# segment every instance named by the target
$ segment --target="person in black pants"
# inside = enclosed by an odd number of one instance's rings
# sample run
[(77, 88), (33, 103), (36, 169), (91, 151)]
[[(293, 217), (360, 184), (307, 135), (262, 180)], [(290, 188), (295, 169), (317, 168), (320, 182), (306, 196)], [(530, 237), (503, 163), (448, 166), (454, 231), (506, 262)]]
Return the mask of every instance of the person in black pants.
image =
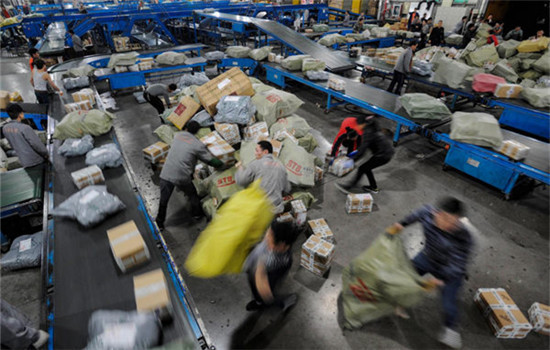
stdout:
[(369, 181), (369, 186), (362, 186), (363, 190), (375, 193), (379, 192), (375, 178), (371, 170), (388, 163), (392, 158), (395, 153), (390, 136), (391, 132), (387, 130), (381, 130), (376, 120), (371, 120), (365, 129), (363, 136), (363, 141), (354, 158), (358, 160), (366, 154), (367, 150), (372, 151), (372, 157), (360, 166), (354, 176), (346, 183), (341, 184), (337, 183), (335, 185), (339, 190), (345, 193), (349, 193), (352, 188), (357, 184), (363, 175), (366, 175)]
[(165, 109), (164, 105), (160, 98), (162, 96), (164, 99), (168, 108), (170, 108), (171, 104), (169, 98), (169, 94), (177, 89), (177, 84), (164, 85), (166, 84), (153, 84), (145, 90), (143, 95), (145, 100), (151, 104), (157, 111), (162, 123), (165, 121), (162, 118), (162, 114), (164, 113)]
[(432, 28), (429, 38), (429, 43), (433, 46), (439, 46), (444, 43), (444, 31), (443, 22), (440, 20), (434, 28)]
[(399, 57), (393, 71), (393, 78), (387, 91), (400, 95), (403, 84), (407, 75), (411, 71), (413, 62), (413, 56), (414, 52), (418, 46), (418, 41), (412, 41), (410, 45)]

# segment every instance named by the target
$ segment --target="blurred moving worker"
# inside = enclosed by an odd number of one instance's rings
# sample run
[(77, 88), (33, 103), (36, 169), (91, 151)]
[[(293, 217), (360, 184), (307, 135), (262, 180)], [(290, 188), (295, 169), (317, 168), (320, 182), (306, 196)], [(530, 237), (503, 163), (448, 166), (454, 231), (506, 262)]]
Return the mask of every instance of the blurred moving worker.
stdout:
[(356, 22), (353, 27), (353, 33), (362, 33), (364, 29), (364, 17), (360, 17)]
[(21, 123), (24, 118), (24, 115), (22, 107), (16, 104), (10, 104), (7, 108), (7, 113), (11, 120), (4, 124), (1, 130), (1, 134), (7, 139), (14, 150), (21, 164), (24, 168), (28, 168), (40, 165), (48, 161), (48, 153), (47, 149), (33, 129), (28, 125)]
[[(338, 141), (342, 136), (349, 132), (349, 129), (356, 131), (358, 136), (353, 143), (349, 141), (349, 136), (341, 140), (341, 142), (348, 150), (348, 154), (357, 149), (361, 143), (361, 136), (367, 124), (367, 116), (363, 115), (358, 116), (345, 118), (341, 125), (338, 133), (334, 140), (331, 152), (331, 156), (334, 157), (338, 156), (340, 145), (337, 145)], [(347, 145), (343, 143), (345, 139), (348, 139)]]
[(349, 180), (341, 184), (337, 183), (334, 185), (342, 192), (347, 193), (360, 181), (362, 176), (366, 175), (370, 185), (361, 187), (363, 190), (375, 193), (379, 192), (375, 178), (372, 170), (383, 165), (388, 163), (392, 158), (395, 152), (389, 132), (386, 130), (382, 131), (379, 126), (377, 120), (370, 120), (364, 130), (362, 143), (354, 157), (357, 163), (369, 150), (373, 155), (367, 161), (360, 165), (354, 177)]
[(398, 95), (401, 95), (401, 90), (408, 73), (410, 73), (412, 68), (413, 62), (413, 55), (418, 45), (418, 41), (412, 41), (409, 47), (403, 52), (402, 52), (397, 61), (393, 71), (393, 77), (391, 82), (387, 90), (388, 92), (392, 92)]
[(466, 28), (467, 20), (467, 16), (463, 16), (460, 22), (458, 22), (453, 30), (453, 33), (456, 34), (462, 35), (464, 31)]
[(494, 45), (496, 48), (499, 44), (499, 42), (494, 30), (492, 29), (491, 29), (488, 31), (489, 35), (487, 39), (487, 44), (494, 44)]
[(32, 73), (30, 82), (34, 89), (35, 95), (39, 104), (44, 104), (49, 105), (49, 95), (47, 86), (50, 85), (52, 88), (60, 93), (60, 95), (64, 95), (62, 91), (53, 81), (51, 77), (47, 72), (47, 68), (45, 62), (39, 59), (33, 63), (36, 68)]
[(512, 40), (521, 41), (523, 40), (523, 32), (521, 28), (521, 26), (516, 26), (515, 28), (507, 33), (504, 39), (507, 40), (514, 39)]
[(199, 219), (203, 214), (198, 194), (192, 182), (194, 171), (198, 159), (216, 168), (222, 167), (223, 163), (212, 155), (207, 148), (195, 135), (201, 127), (196, 121), (191, 121), (186, 124), (185, 131), (176, 133), (169, 151), (164, 165), (160, 175), (160, 196), (158, 213), (155, 220), (160, 230), (164, 229), (164, 225), (168, 203), (173, 191), (176, 186), (187, 196), (191, 206), (191, 214), (194, 219)]
[(441, 21), (438, 21), (437, 25), (433, 27), (429, 36), (428, 43), (433, 46), (439, 46), (443, 44), (444, 44), (444, 32), (445, 30), (443, 26), (443, 21), (439, 20)]
[(45, 345), (49, 338), (49, 334), (44, 331), (36, 329), (30, 326), (30, 322), (28, 318), (13, 306), (4, 300), (0, 298), (0, 336), (2, 348), (15, 349), (28, 349), (33, 348), (38, 349)]
[(77, 35), (76, 35), (72, 29), (67, 32), (71, 35), (71, 39), (73, 44), (74, 56), (77, 57), (82, 57), (84, 54), (83, 44), (81, 38)]
[(350, 25), (350, 16), (349, 11), (346, 10), (345, 13), (342, 25), (345, 27), (351, 26)]
[(291, 294), (284, 297), (279, 295), (275, 294), (275, 289), (279, 283), (286, 275), (290, 269), (293, 261), (291, 247), (297, 237), (297, 233), (293, 223), (285, 222), (279, 222), (275, 219), (268, 229), (264, 238), (251, 252), (245, 262), (243, 269), (247, 274), (249, 283), (254, 299), (246, 305), (246, 310), (251, 311), (258, 310), (264, 307), (274, 305), (279, 307), (285, 311), (297, 302), (297, 294)]
[(464, 34), (462, 43), (461, 48), (464, 49), (471, 41), (475, 36), (477, 31), (476, 26), (474, 23), (469, 23), (466, 30), (465, 34)]
[(399, 232), (405, 227), (418, 221), (422, 224), (425, 237), (424, 249), (412, 261), (415, 268), (420, 275), (429, 273), (444, 283), (441, 291), (444, 314), (444, 328), (439, 337), (439, 341), (448, 346), (455, 348), (461, 348), (461, 337), (458, 331), (458, 317), (457, 296), (467, 272), (467, 265), (474, 244), (471, 232), (459, 219), (465, 215), (465, 209), (462, 202), (452, 197), (445, 197), (439, 201), (436, 207), (427, 205), (412, 213), (399, 222), (394, 224), (387, 229), (387, 233), (394, 234)]
[(249, 163), (246, 167), (240, 162), (236, 165), (238, 169), (235, 175), (236, 181), (240, 186), (245, 187), (258, 179), (261, 179), (260, 186), (266, 193), (273, 206), (275, 215), (284, 211), (283, 196), (283, 192), (290, 192), (291, 185), (287, 178), (287, 173), (285, 167), (279, 160), (274, 158), (273, 154), (273, 148), (271, 143), (267, 141), (259, 141), (256, 146), (255, 151), (255, 160)]
[(31, 74), (34, 69), (34, 62), (40, 59), (39, 51), (35, 48), (31, 48), (28, 52), (30, 56), (31, 56), (29, 60), (29, 65), (31, 70)]
[(162, 102), (160, 98), (162, 96), (166, 103), (167, 108), (171, 107), (170, 99), (169, 98), (169, 94), (177, 89), (177, 84), (164, 85), (166, 84), (151, 84), (145, 91), (143, 95), (145, 100), (151, 104), (157, 111), (162, 123), (165, 121), (161, 117), (165, 110), (164, 104)]

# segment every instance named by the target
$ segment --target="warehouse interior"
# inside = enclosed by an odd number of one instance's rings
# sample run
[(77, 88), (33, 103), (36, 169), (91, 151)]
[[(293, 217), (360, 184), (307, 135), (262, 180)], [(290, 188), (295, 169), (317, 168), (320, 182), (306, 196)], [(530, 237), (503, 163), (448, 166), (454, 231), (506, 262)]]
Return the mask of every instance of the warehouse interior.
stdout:
[[(2, 5), (0, 81), (2, 243), (0, 289), (1, 348), (112, 349), (338, 349), (548, 349), (550, 326), (549, 240), (550, 128), (550, 66), (547, 3), (491, 0), (410, 1), (392, 0), (343, 0), (264, 3), (223, 1), (203, 2), (120, 1), (45, 3), (12, 0)], [(292, 221), (291, 263), (283, 278), (270, 287), (275, 301), (248, 311), (255, 289), (263, 297), (257, 271), (252, 276), (246, 266), (274, 232), (270, 222)], [(432, 217), (407, 224), (405, 217), (428, 204), (432, 214), (443, 212), (445, 197), (462, 203), (458, 224), (471, 242), (466, 253), (447, 245), (463, 240), (437, 226), (435, 233), (446, 239), (437, 243), (444, 260), (422, 277), (414, 260), (433, 246)], [(257, 163), (259, 140), (268, 140), (290, 190), (277, 191), (285, 209), (275, 213), (276, 204), (253, 184), (240, 185), (239, 173)], [(334, 158), (333, 145), (351, 117), (374, 126), (391, 160), (372, 169), (377, 185), (363, 175), (353, 187), (346, 186), (378, 151), (364, 131), (363, 144), (347, 143)], [(29, 166), (19, 139), (10, 132), (14, 124), (25, 126), (48, 150), (41, 164)], [(442, 271), (459, 265), (457, 254), (466, 256), (453, 306), (457, 321), (449, 327), (449, 304), (444, 295), (452, 281)], [(188, 188), (167, 178), (168, 168), (190, 177), (203, 215), (196, 216)], [(422, 15), (443, 21), (442, 40), (438, 46), (431, 26), (423, 33)], [(162, 194), (170, 180), (175, 191), (169, 197), (165, 221), (158, 220)], [(323, 218), (330, 234), (314, 231), (312, 221)], [(402, 91), (388, 92), (401, 72), (405, 76)], [(114, 247), (137, 239), (135, 250), (122, 253)], [(518, 25), (524, 30), (520, 41), (505, 36)], [(39, 100), (41, 85), (48, 88), (47, 104)], [(476, 25), (471, 38), (465, 31), (470, 21)], [(397, 234), (391, 230), (397, 222), (406, 226)], [(12, 113), (21, 110), (25, 118), (14, 120)], [(298, 299), (288, 307), (285, 302), (290, 294)], [(193, 121), (201, 125), (196, 135), (191, 132)], [(453, 29), (466, 16), (458, 34)], [(319, 251), (321, 245), (331, 252), (325, 256)], [(215, 161), (204, 161), (204, 152)]]

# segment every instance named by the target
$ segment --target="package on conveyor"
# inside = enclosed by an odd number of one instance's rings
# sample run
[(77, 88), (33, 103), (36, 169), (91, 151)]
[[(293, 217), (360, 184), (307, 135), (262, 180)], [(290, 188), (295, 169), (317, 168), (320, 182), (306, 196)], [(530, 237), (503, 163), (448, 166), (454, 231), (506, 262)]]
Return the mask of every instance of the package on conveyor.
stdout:
[(516, 84), (509, 84), (504, 82), (497, 85), (494, 91), (494, 95), (497, 97), (502, 98), (518, 98), (523, 89), (523, 86)]
[(371, 194), (367, 193), (361, 194), (348, 194), (346, 200), (345, 207), (347, 214), (360, 213), (368, 213), (372, 211), (373, 203), (373, 199)]
[(281, 55), (277, 55), (275, 58), (275, 63), (281, 64), (283, 62), (284, 58), (285, 57)]
[(225, 58), (225, 53), (220, 51), (212, 51), (204, 54), (204, 57), (208, 60), (212, 61), (217, 60), (221, 60)]
[(329, 79), (329, 73), (325, 71), (307, 71), (305, 74), (307, 78), (314, 81), (316, 80), (321, 81), (325, 81)]
[(377, 49), (375, 48), (367, 48), (366, 51), (366, 56), (371, 57), (375, 57)]
[(287, 212), (284, 212), (277, 217), (277, 221), (280, 222), (294, 222), (294, 218), (291, 213)]
[(212, 117), (217, 113), (216, 105), (222, 97), (227, 95), (250, 96), (254, 95), (254, 91), (247, 75), (237, 68), (233, 68), (228, 71), (207, 82), (196, 89), (196, 93), (202, 105)]
[(354, 160), (350, 158), (346, 157), (338, 157), (333, 161), (332, 165), (329, 166), (329, 172), (339, 177), (341, 177), (347, 174), (353, 170), (354, 168)]
[(332, 76), (331, 76), (328, 81), (328, 87), (331, 89), (338, 91), (344, 91), (346, 87), (346, 84), (344, 80), (336, 78)]
[(143, 149), (143, 153), (144, 157), (152, 163), (154, 164), (156, 163), (161, 159), (165, 158), (167, 155), (170, 148), (171, 147), (167, 144), (163, 142), (159, 141)]
[(395, 53), (391, 53), (385, 56), (385, 63), (392, 66), (395, 66), (400, 55), (401, 54)]
[(316, 235), (311, 235), (308, 239), (302, 246), (300, 263), (303, 267), (317, 275), (322, 276), (330, 269), (335, 251), (335, 246), (331, 243), (324, 240), (320, 237)]
[(307, 219), (307, 209), (303, 201), (301, 200), (294, 200), (290, 202), (291, 208), (291, 213), (295, 219), (296, 225), (301, 226), (305, 224)]
[(308, 224), (311, 234), (319, 236), (322, 239), (330, 243), (335, 244), (335, 239), (334, 234), (323, 217), (319, 219), (309, 220)]
[(215, 129), (224, 140), (232, 146), (237, 144), (241, 142), (240, 132), (237, 124), (221, 123), (214, 123)]
[(302, 62), (302, 72), (311, 71), (324, 71), (326, 67), (326, 63), (325, 62), (318, 59), (312, 58), (304, 58)]
[(531, 305), (528, 311), (529, 319), (534, 331), (544, 335), (550, 336), (550, 307), (540, 303), (536, 302)]
[(277, 55), (274, 53), (270, 52), (268, 55), (268, 62), (275, 62), (276, 58)]
[(245, 140), (259, 141), (262, 140), (266, 139), (269, 137), (269, 133), (268, 129), (267, 124), (266, 122), (258, 122), (249, 126), (244, 129)]
[(304, 59), (307, 58), (311, 58), (311, 56), (307, 55), (294, 55), (286, 58), (281, 61), (281, 66), (286, 69), (290, 71), (297, 71), (302, 69), (302, 64)]
[(187, 57), (184, 53), (171, 51), (166, 51), (156, 57), (156, 62), (161, 65), (175, 66), (176, 65), (183, 65), (187, 59)]
[(200, 105), (194, 101), (191, 97), (187, 96), (183, 96), (180, 100), (177, 106), (167, 118), (171, 122), (181, 131), (185, 125), (195, 114), (200, 108)]
[(90, 85), (88, 76), (79, 76), (81, 77), (70, 78), (66, 78), (62, 80), (64, 88), (67, 90), (70, 90), (78, 88), (86, 87)]
[(117, 145), (113, 143), (109, 143), (93, 149), (87, 153), (85, 161), (86, 165), (97, 165), (102, 169), (106, 167), (110, 167), (114, 168), (122, 165), (123, 161), (122, 152), (121, 154), (120, 150)]
[(81, 138), (77, 139), (73, 138), (66, 139), (63, 143), (58, 149), (58, 154), (67, 157), (73, 157), (86, 154), (93, 149), (94, 145), (94, 141), (92, 135), (86, 135)]
[(134, 221), (132, 220), (125, 223), (107, 230), (107, 235), (113, 256), (117, 265), (123, 273), (131, 268), (139, 265), (149, 260), (150, 256), (148, 249), (142, 236)]
[(264, 47), (254, 49), (249, 52), (249, 57), (257, 61), (262, 61), (266, 59), (271, 52), (273, 48), (273, 47), (268, 46), (264, 46)]
[(490, 74), (482, 73), (474, 74), (473, 78), (472, 89), (478, 92), (494, 92), (499, 84), (506, 84), (506, 80), (502, 77)]
[(118, 65), (114, 67), (116, 73), (121, 73), (128, 72), (128, 66), (126, 66)]
[(128, 44), (130, 39), (129, 37), (119, 36), (113, 36), (112, 39), (115, 46), (115, 51), (119, 52), (120, 51), (124, 51), (128, 50)]
[(162, 319), (172, 314), (172, 307), (164, 275), (161, 269), (158, 269), (147, 273), (136, 276), (133, 278), (134, 286), (134, 291), (137, 311), (142, 312), (149, 312), (154, 311)]
[(148, 57), (146, 58), (140, 58), (139, 63), (138, 61), (139, 70), (142, 71), (150, 70), (152, 69), (155, 62), (153, 58), (152, 57)]
[(226, 49), (225, 53), (228, 57), (237, 58), (244, 58), (248, 57), (251, 50), (251, 49), (245, 46), (230, 46)]
[(68, 103), (64, 105), (65, 111), (66, 113), (70, 113), (76, 111), (83, 110), (89, 110), (93, 109), (92, 103), (88, 100), (83, 100), (85, 101), (81, 101), (72, 103)]
[(95, 103), (95, 95), (92, 89), (88, 88), (86, 88), (73, 93), (72, 95), (74, 102), (86, 101), (87, 99), (93, 106)]
[(506, 291), (501, 288), (479, 288), (474, 297), (474, 301), (478, 306), (493, 332), (497, 338), (525, 338), (532, 329), (531, 325)]
[(352, 58), (356, 58), (361, 56), (362, 52), (362, 48), (360, 47), (354, 47), (350, 49), (349, 53), (349, 57)]
[(515, 160), (520, 160), (526, 158), (531, 148), (517, 141), (513, 140), (503, 140), (501, 147), (497, 150), (501, 153), (506, 155), (511, 158)]
[(235, 149), (228, 143), (223, 139), (217, 131), (215, 131), (199, 139), (207, 146), (207, 148), (212, 154), (226, 165), (232, 165), (235, 161), (234, 154), (235, 156)]
[(105, 181), (102, 171), (97, 165), (93, 165), (87, 167), (71, 173), (72, 178), (74, 183), (79, 190), (87, 186), (96, 185), (94, 184), (99, 184)]

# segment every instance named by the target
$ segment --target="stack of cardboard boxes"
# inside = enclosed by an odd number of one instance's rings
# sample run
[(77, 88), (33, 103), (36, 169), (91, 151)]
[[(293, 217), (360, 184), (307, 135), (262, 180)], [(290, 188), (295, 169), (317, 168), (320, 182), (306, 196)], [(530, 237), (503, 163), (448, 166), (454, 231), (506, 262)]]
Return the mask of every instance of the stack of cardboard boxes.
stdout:
[(529, 152), (530, 148), (523, 144), (514, 140), (505, 140), (502, 144), (498, 151), (501, 153), (506, 155), (511, 158), (515, 160), (520, 160), (526, 158)]
[(114, 44), (116, 53), (117, 52), (121, 52), (130, 50), (129, 49), (128, 45), (129, 43), (129, 37), (117, 36), (119, 37), (112, 37)]
[(311, 234), (319, 236), (322, 239), (330, 243), (335, 244), (335, 239), (334, 235), (332, 231), (326, 222), (324, 218), (319, 218), (321, 219), (309, 220), (308, 224)]
[(302, 200), (295, 200), (291, 202), (291, 212), (295, 220), (297, 226), (301, 226), (305, 224), (307, 219), (307, 209), (305, 205)]
[(211, 116), (216, 115), (217, 111), (216, 105), (223, 96), (231, 95), (244, 96), (251, 96), (255, 94), (249, 78), (239, 68), (233, 68), (197, 88), (196, 93), (202, 105)]
[(237, 124), (221, 123), (214, 123), (215, 129), (222, 137), (228, 143), (232, 146), (237, 144), (241, 142), (240, 132)]
[(373, 201), (372, 195), (368, 193), (362, 194), (348, 194), (345, 205), (346, 212), (349, 214), (356, 213), (367, 213), (372, 211)]
[(207, 147), (210, 152), (218, 159), (227, 165), (232, 165), (235, 161), (234, 155), (236, 150), (224, 140), (218, 133), (219, 132), (214, 131), (200, 139)]
[(148, 58), (140, 58), (140, 60), (138, 64), (140, 72), (141, 71), (143, 71), (152, 69), (154, 64), (154, 59), (150, 57)]
[(311, 235), (306, 242), (302, 245), (301, 256), (301, 266), (314, 273), (322, 277), (330, 268), (335, 251), (335, 245), (323, 239), (317, 235)]
[(269, 136), (269, 132), (267, 124), (265, 121), (263, 121), (251, 125), (245, 128), (244, 132), (246, 141), (247, 140), (258, 141), (267, 139)]
[(148, 160), (153, 164), (154, 164), (158, 163), (161, 159), (165, 159), (167, 155), (170, 148), (171, 147), (167, 144), (163, 142), (159, 141), (143, 149), (143, 153), (144, 157)]

